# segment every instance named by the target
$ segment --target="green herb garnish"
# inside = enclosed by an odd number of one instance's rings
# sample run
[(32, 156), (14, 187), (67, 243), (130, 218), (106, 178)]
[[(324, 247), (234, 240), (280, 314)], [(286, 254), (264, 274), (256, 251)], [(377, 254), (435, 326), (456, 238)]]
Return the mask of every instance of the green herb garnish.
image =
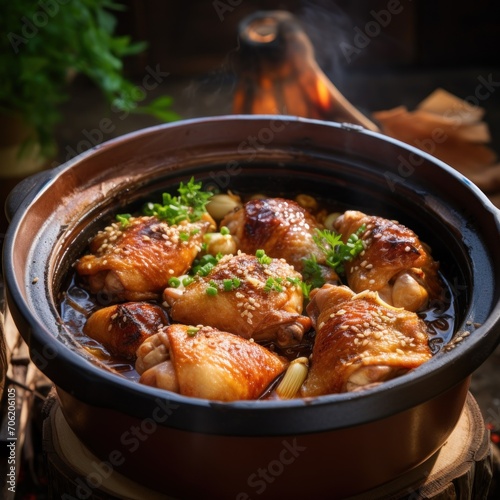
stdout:
[(199, 330), (199, 328), (197, 327), (188, 327), (186, 333), (190, 336), (194, 336)]
[(283, 278), (277, 278), (269, 277), (266, 281), (265, 288), (264, 286), (264, 291), (268, 293), (272, 291), (281, 292), (283, 291), (283, 288), (281, 284), (283, 280)]
[(156, 203), (147, 203), (142, 210), (145, 215), (155, 216), (165, 221), (170, 225), (175, 225), (185, 220), (192, 222), (199, 221), (206, 211), (206, 204), (213, 193), (201, 191), (202, 183), (196, 183), (192, 177), (187, 183), (181, 182), (178, 190), (179, 196), (173, 196), (169, 193), (162, 193), (162, 204)]
[(365, 249), (363, 242), (359, 237), (366, 230), (366, 226), (362, 225), (355, 233), (351, 234), (345, 244), (342, 241), (342, 235), (328, 230), (317, 230), (317, 235), (313, 236), (315, 243), (325, 256), (327, 264), (337, 272), (341, 274), (345, 272), (344, 264), (354, 258)]
[(189, 276), (184, 278), (183, 277), (182, 284), (185, 288), (186, 287), (190, 285), (190, 284), (194, 282), (194, 278), (193, 278)]
[(222, 226), (220, 229), (220, 234), (224, 236), (230, 234), (230, 230), (225, 226)]
[(175, 277), (170, 277), (168, 281), (169, 286), (176, 288), (180, 286), (181, 282), (179, 278)]
[(308, 285), (311, 289), (317, 288), (321, 288), (325, 284), (325, 280), (324, 280), (321, 266), (318, 263), (315, 256), (311, 254), (311, 257), (303, 259), (303, 264), (302, 275), (304, 280)]
[(215, 267), (222, 256), (219, 252), (217, 255), (205, 254), (200, 258), (195, 260), (192, 267), (190, 271), (190, 275), (195, 276), (193, 275), (207, 276), (211, 270)]
[(311, 289), (311, 285), (304, 282), (299, 278), (286, 277), (287, 281), (300, 288), (303, 294), (304, 298), (309, 298), (309, 293)]
[(260, 264), (264, 264), (262, 265), (270, 264), (272, 260), (272, 258), (266, 255), (265, 251), (262, 249), (258, 249), (255, 255)]
[[(362, 225), (357, 231), (350, 236), (345, 244), (341, 241), (342, 235), (326, 230), (317, 230), (317, 234), (313, 238), (318, 247), (325, 254), (326, 264), (340, 274), (345, 272), (345, 263), (352, 260), (364, 250), (364, 246), (363, 241), (358, 237), (366, 230), (366, 226)], [(302, 275), (308, 289), (307, 297), (311, 289), (319, 288), (325, 284), (325, 280), (323, 276), (322, 266), (317, 261), (316, 256), (312, 255), (308, 258), (303, 259), (303, 264)], [(306, 289), (303, 294), (306, 295)]]
[(131, 218), (131, 214), (127, 214), (117, 214), (116, 216), (116, 220), (121, 224), (123, 228), (127, 227), (130, 221), (128, 220)]
[(241, 282), (241, 280), (235, 277), (236, 278), (228, 279), (224, 279), (223, 282), (224, 291), (231, 291), (240, 286)]

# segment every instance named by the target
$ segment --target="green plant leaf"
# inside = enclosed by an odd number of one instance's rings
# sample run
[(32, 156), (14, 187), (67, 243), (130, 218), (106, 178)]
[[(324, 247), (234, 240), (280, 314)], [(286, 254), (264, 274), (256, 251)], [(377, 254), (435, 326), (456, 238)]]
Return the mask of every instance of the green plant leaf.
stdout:
[[(32, 37), (23, 36), (26, 26), (41, 9), (40, 2), (2, 0), (0, 21), (0, 110), (13, 112), (22, 116), (27, 124), (35, 128), (43, 148), (50, 148), (52, 144), (53, 128), (60, 118), (59, 104), (69, 97), (68, 76), (76, 71), (88, 78), (101, 90), (109, 103), (118, 105), (117, 109), (131, 111), (136, 109), (145, 96), (123, 73), (123, 57), (145, 51), (146, 42), (133, 42), (129, 36), (115, 34), (116, 22), (114, 12), (124, 10), (127, 6), (122, 2), (107, 0), (74, 0), (64, 3), (57, 2), (58, 9), (43, 26), (34, 26), (35, 31)], [(158, 104), (154, 102), (140, 108), (140, 112), (149, 114), (163, 121), (170, 121), (178, 118), (169, 108), (171, 104), (164, 100)]]

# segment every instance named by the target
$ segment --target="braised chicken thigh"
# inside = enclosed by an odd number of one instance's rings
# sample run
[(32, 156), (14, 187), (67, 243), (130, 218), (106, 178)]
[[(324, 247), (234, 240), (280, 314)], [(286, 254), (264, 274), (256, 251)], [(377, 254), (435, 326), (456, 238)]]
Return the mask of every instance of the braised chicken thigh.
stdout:
[(160, 327), (168, 324), (168, 318), (166, 313), (160, 306), (144, 302), (129, 302), (110, 306), (97, 310), (89, 317), (84, 326), (84, 333), (100, 343), (113, 355), (123, 358), (135, 360), (136, 350), (142, 343), (147, 338), (157, 332)]
[(389, 304), (412, 311), (417, 311), (427, 306), (430, 299), (437, 298), (442, 291), (442, 287), (438, 274), (438, 263), (434, 261), (428, 248), (422, 243), (414, 232), (399, 223), (380, 217), (366, 215), (362, 212), (350, 210), (341, 215), (335, 222), (334, 227), (341, 234), (344, 241), (364, 225), (366, 229), (360, 237), (363, 241), (365, 249), (346, 266), (347, 285), (355, 292), (366, 290), (377, 291), (382, 299)]
[(171, 277), (181, 275), (189, 269), (203, 242), (203, 235), (207, 232), (215, 229), (215, 222), (206, 212), (198, 222), (183, 221), (175, 225), (170, 225), (154, 216), (131, 217), (126, 225), (122, 223), (114, 223), (99, 232), (90, 244), (90, 254), (84, 256), (76, 262), (76, 271), (87, 279), (92, 294), (106, 294), (109, 300), (116, 302), (125, 300), (134, 301), (158, 298)]
[(287, 361), (254, 342), (233, 334), (205, 326), (198, 327), (176, 324), (164, 328), (141, 345), (137, 353), (136, 369), (141, 376), (140, 382), (147, 385), (164, 389), (188, 396), (220, 401), (246, 400), (259, 398), (266, 389), (286, 368)]
[(307, 309), (316, 330), (316, 335), (309, 373), (301, 389), (301, 395), (305, 397), (351, 391), (381, 382), (403, 374), (420, 365), (431, 358), (425, 323), (413, 312), (390, 306), (382, 301), (376, 292), (366, 291), (356, 294), (346, 286), (336, 286), (325, 284), (322, 288), (313, 290)]
[(310, 213), (294, 201), (280, 198), (250, 200), (243, 207), (238, 208), (226, 215), (221, 222), (221, 226), (226, 226), (232, 234), (238, 249), (243, 252), (253, 254), (259, 249), (263, 249), (270, 257), (283, 258), (299, 272), (303, 273), (304, 265), (303, 259), (313, 257), (321, 267), (323, 278), (326, 282), (337, 283), (338, 277), (333, 269), (325, 265), (324, 255), (318, 248), (313, 239), (316, 229), (323, 228)]
[(282, 259), (272, 259), (268, 256), (258, 257), (242, 253), (222, 257), (212, 270), (205, 276), (197, 276), (194, 281), (182, 290), (177, 288), (167, 288), (164, 292), (164, 299), (171, 307), (169, 313), (174, 321), (186, 324), (203, 324), (239, 335), (244, 338), (259, 341), (276, 341), (280, 346), (293, 345), (300, 342), (305, 331), (309, 330), (311, 323), (309, 318), (302, 315), (303, 307), (303, 294), (300, 285), (300, 274)]

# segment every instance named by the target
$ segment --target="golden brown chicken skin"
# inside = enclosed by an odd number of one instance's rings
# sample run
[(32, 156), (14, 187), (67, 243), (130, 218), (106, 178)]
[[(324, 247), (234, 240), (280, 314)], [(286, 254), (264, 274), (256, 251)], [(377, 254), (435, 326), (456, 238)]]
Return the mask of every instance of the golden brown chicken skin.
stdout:
[(203, 242), (203, 235), (207, 232), (215, 229), (215, 221), (206, 213), (202, 220), (191, 223), (186, 220), (173, 227), (153, 216), (132, 217), (124, 228), (121, 223), (114, 223), (98, 233), (90, 244), (90, 254), (84, 256), (76, 262), (76, 271), (87, 280), (91, 293), (104, 293), (112, 302), (146, 300), (158, 298), (171, 277), (182, 275), (189, 269)]
[(366, 291), (356, 295), (348, 287), (325, 284), (322, 288), (311, 291), (311, 302), (306, 306), (316, 329), (316, 336), (308, 376), (301, 388), (301, 396), (308, 397), (352, 391), (391, 379), (419, 366), (431, 358), (425, 323), (413, 312), (390, 306), (383, 302), (376, 292)]
[(170, 306), (169, 314), (174, 321), (186, 324), (203, 324), (259, 341), (275, 341), (281, 346), (298, 344), (311, 325), (310, 319), (302, 314), (303, 308), (303, 294), (299, 284), (301, 275), (282, 259), (269, 259), (270, 263), (262, 263), (255, 255), (240, 254), (223, 256), (206, 277), (197, 276), (195, 280), (183, 290), (168, 287), (164, 292), (164, 299)]
[(135, 359), (137, 349), (147, 338), (157, 332), (159, 328), (168, 324), (168, 318), (166, 312), (159, 306), (145, 302), (129, 302), (110, 306), (97, 310), (87, 319), (83, 330), (85, 334), (102, 344), (112, 355), (128, 359)]
[(325, 257), (319, 249), (313, 239), (317, 229), (323, 229), (320, 223), (306, 210), (295, 201), (279, 198), (249, 200), (244, 206), (229, 213), (221, 222), (221, 226), (226, 226), (232, 234), (238, 249), (244, 253), (253, 254), (259, 249), (263, 249), (270, 257), (283, 258), (299, 272), (303, 272), (304, 266), (303, 259), (314, 257), (321, 267), (325, 282), (338, 282), (338, 277), (334, 270), (325, 265)]
[(430, 251), (412, 230), (396, 222), (376, 216), (370, 216), (358, 211), (347, 211), (336, 220), (334, 227), (342, 236), (344, 243), (354, 233), (365, 224), (366, 229), (360, 237), (363, 241), (365, 249), (346, 266), (347, 285), (355, 292), (367, 290), (377, 291), (383, 300), (392, 305), (405, 308), (411, 311), (417, 311), (426, 307), (429, 301), (438, 297), (443, 290), (438, 274), (439, 264), (433, 260)]
[(259, 398), (267, 388), (286, 369), (287, 361), (258, 344), (233, 334), (205, 326), (196, 327), (176, 324), (164, 328), (145, 342), (138, 350), (136, 368), (141, 377), (140, 382), (147, 385), (179, 393), (186, 396), (221, 401), (250, 400)]

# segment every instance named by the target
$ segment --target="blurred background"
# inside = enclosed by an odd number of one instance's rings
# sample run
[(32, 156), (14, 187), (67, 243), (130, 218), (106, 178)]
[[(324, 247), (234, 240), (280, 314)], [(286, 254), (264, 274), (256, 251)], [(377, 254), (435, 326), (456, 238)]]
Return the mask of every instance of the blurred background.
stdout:
[[(162, 76), (158, 86), (147, 93), (147, 101), (166, 94), (173, 97), (172, 109), (184, 118), (198, 116), (230, 113), (232, 108), (232, 93), (238, 76), (233, 62), (238, 55), (238, 24), (246, 17), (258, 10), (285, 9), (296, 15), (312, 42), (321, 68), (348, 100), (365, 113), (369, 113), (404, 105), (412, 109), (439, 86), (463, 99), (474, 95), (480, 77), (487, 78), (491, 73), (493, 81), (500, 82), (500, 15), (493, 1), (481, 0), (474, 2), (445, 0), (440, 2), (369, 0), (350, 2), (346, 0), (270, 1), (233, 0), (176, 2), (158, 0), (136, 1), (128, 0), (126, 11), (118, 13), (118, 32), (149, 44), (140, 54), (125, 59), (125, 72), (139, 85), (147, 73), (147, 68), (159, 68), (169, 76)], [(58, 130), (59, 152), (57, 161), (64, 161), (68, 152), (67, 146), (74, 149), (83, 138), (82, 131), (96, 128), (101, 118), (106, 115), (106, 108), (98, 92), (87, 80), (77, 78), (72, 86), (72, 98), (62, 106), (65, 118)], [(482, 102), (494, 145), (500, 145), (500, 94), (498, 84)], [(129, 115), (123, 119), (115, 116), (116, 128), (103, 136), (104, 140), (131, 130), (159, 122), (148, 116)], [(389, 9), (395, 12), (387, 23), (378, 30), (373, 23), (377, 18), (373, 15)]]

